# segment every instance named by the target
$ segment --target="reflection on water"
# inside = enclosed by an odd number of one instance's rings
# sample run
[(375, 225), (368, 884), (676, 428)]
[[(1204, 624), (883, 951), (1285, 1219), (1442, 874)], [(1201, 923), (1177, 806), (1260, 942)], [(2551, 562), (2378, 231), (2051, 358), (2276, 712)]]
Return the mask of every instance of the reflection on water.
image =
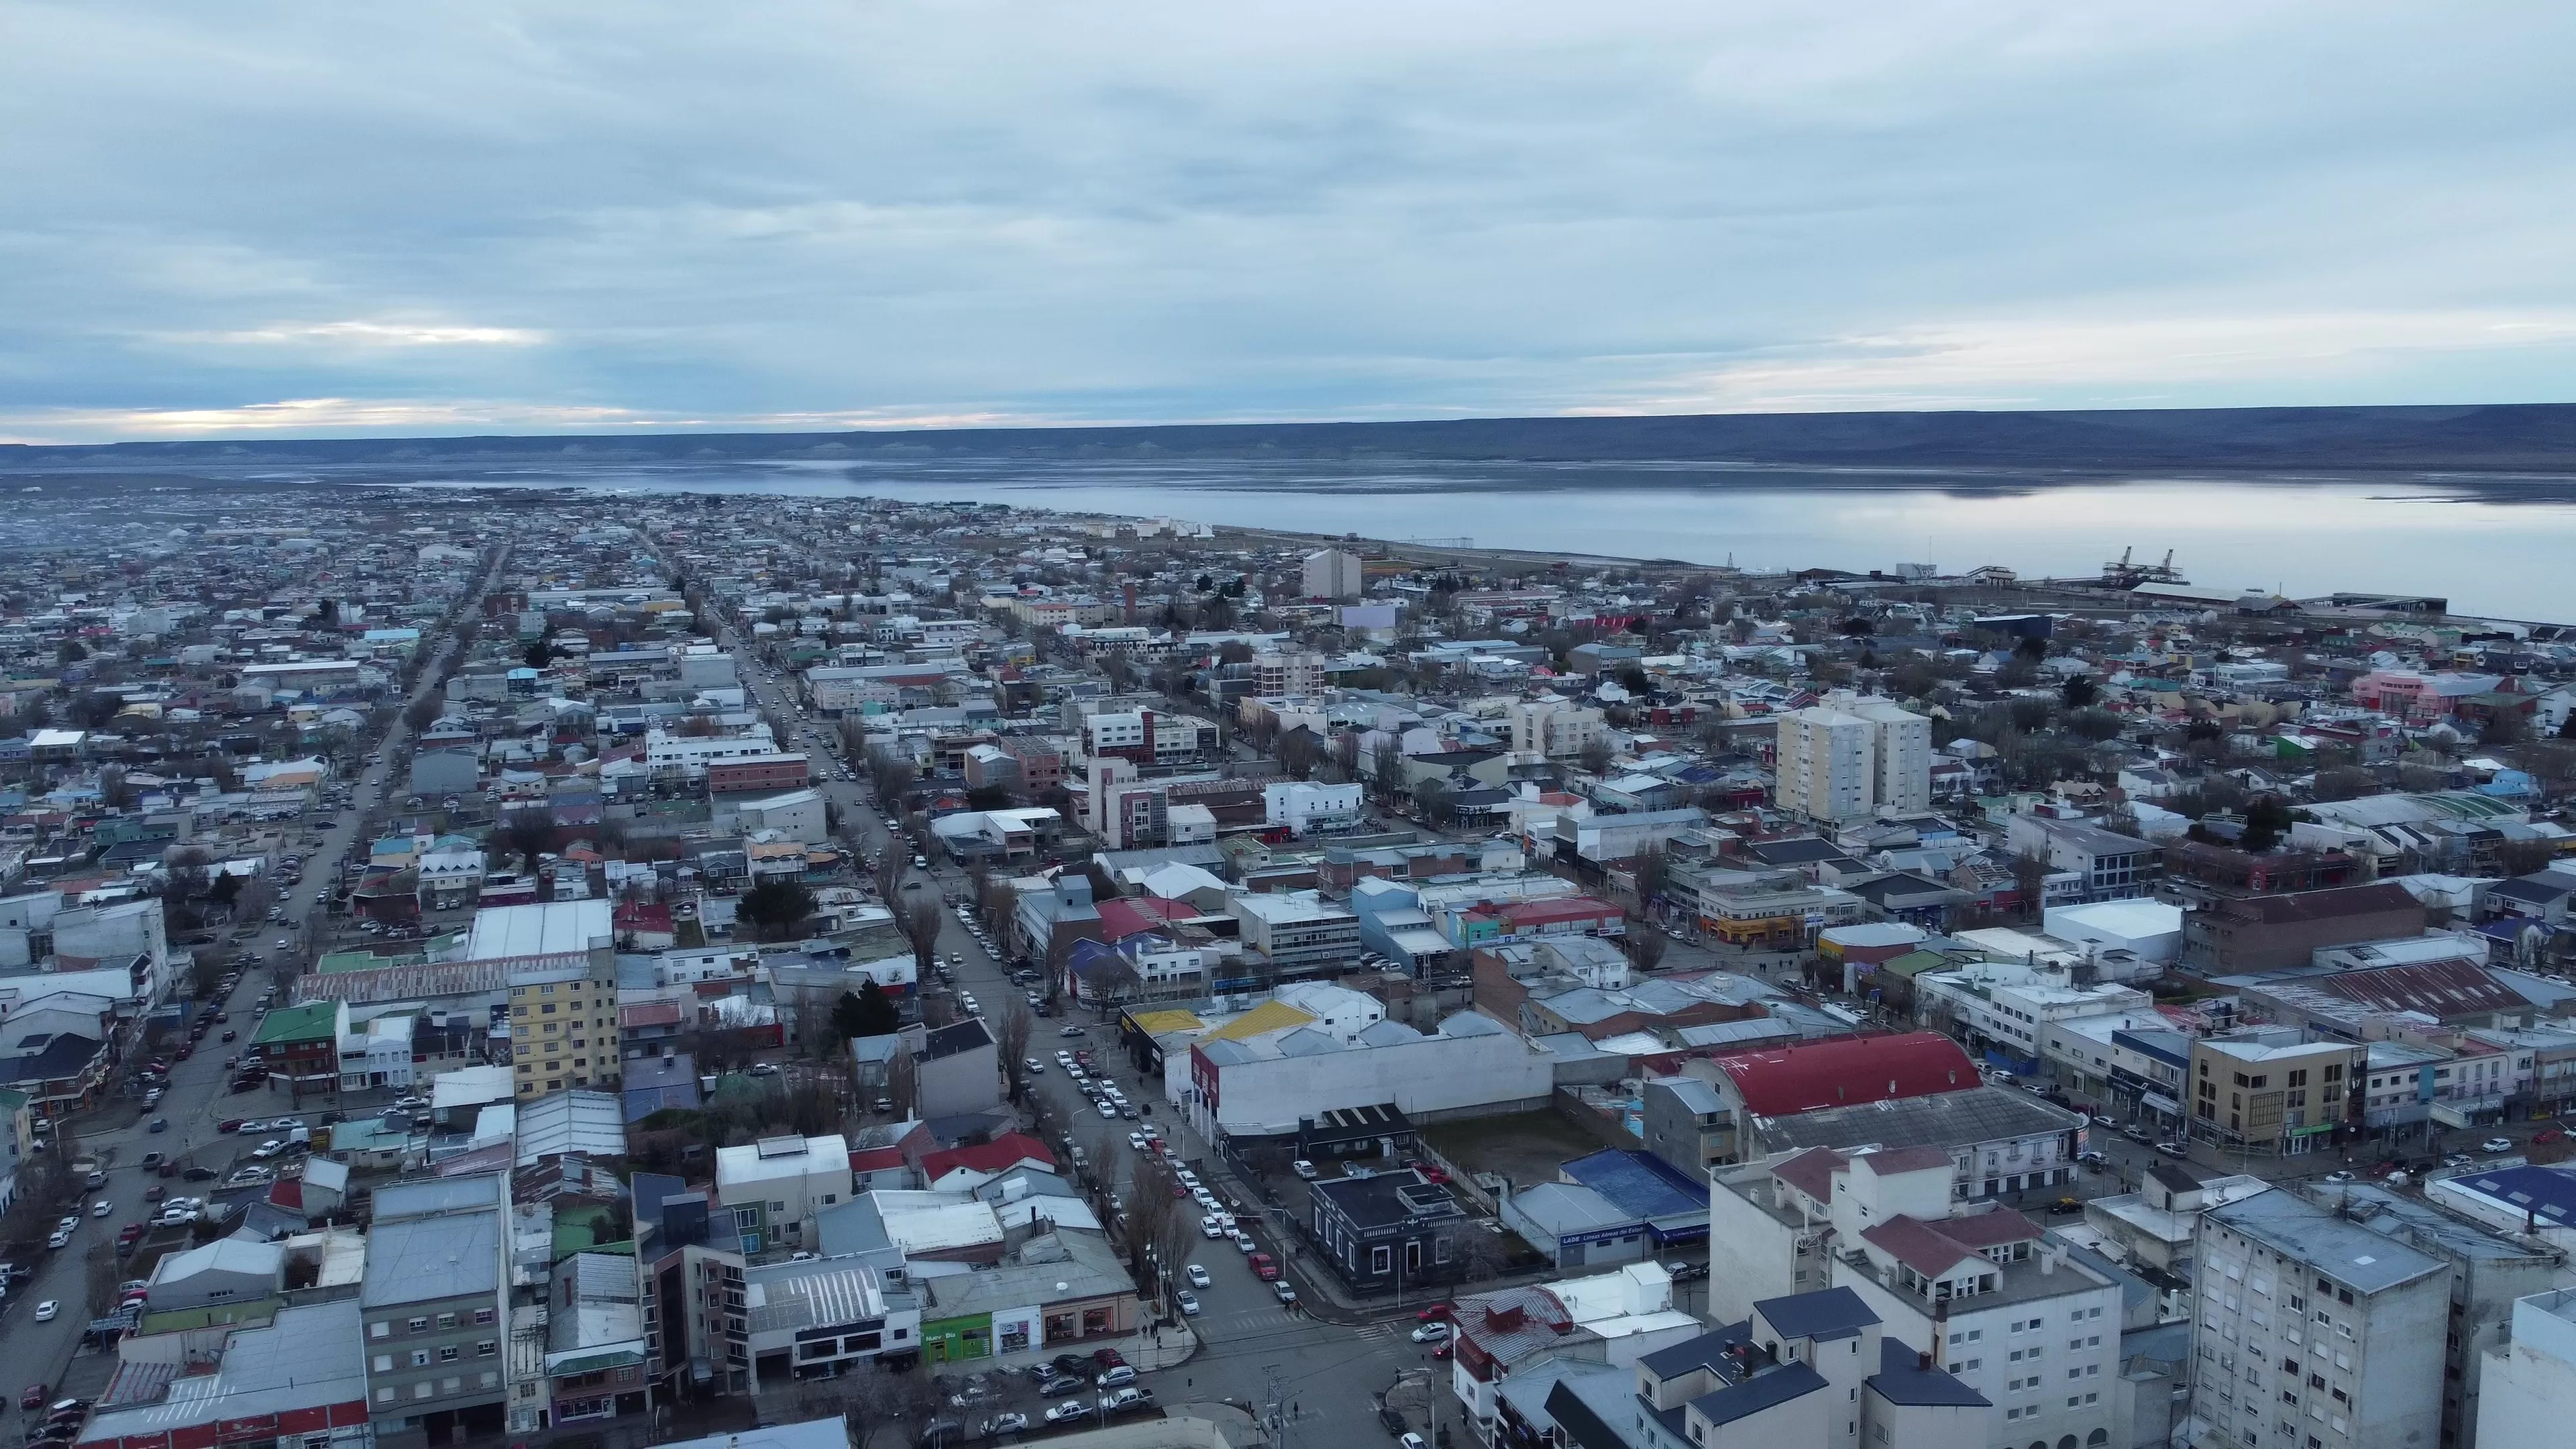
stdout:
[(2298, 596), (2341, 591), (2439, 593), (2458, 611), (2535, 620), (2576, 619), (2576, 603), (2561, 582), (2576, 553), (2576, 510), (2561, 479), (2533, 480), (2540, 501), (2518, 502), (2500, 480), (2449, 477), (2064, 480), (2017, 472), (1849, 470), (1703, 464), (1151, 459), (882, 458), (663, 466), (573, 465), (458, 472), (409, 484), (964, 500), (1396, 539), (1468, 536), (1481, 546), (1769, 568), (1828, 567), (1862, 570), (1928, 562), (1949, 573), (1992, 562), (2032, 576), (2089, 576), (2127, 547), (2152, 560), (2171, 548), (2184, 575), (2205, 586), (2279, 589)]

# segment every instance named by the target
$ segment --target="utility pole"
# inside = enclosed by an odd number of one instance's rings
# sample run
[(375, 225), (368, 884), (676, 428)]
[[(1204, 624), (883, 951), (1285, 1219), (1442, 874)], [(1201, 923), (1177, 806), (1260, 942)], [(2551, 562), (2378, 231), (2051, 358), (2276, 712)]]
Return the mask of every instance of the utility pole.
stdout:
[(1265, 1395), (1261, 1419), (1273, 1449), (1286, 1449), (1287, 1435), (1287, 1418), (1282, 1399), (1282, 1385), (1277, 1364), (1264, 1365)]

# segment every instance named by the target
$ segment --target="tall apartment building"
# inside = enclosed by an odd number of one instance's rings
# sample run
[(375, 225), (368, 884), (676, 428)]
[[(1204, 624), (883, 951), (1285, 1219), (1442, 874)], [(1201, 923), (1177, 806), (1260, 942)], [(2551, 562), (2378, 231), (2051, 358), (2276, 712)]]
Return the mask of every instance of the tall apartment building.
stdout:
[(1309, 652), (1274, 652), (1255, 655), (1250, 662), (1254, 683), (1253, 694), (1264, 697), (1321, 695), (1325, 687), (1325, 659), (1321, 654)]
[(525, 1099), (565, 1089), (614, 1086), (621, 1078), (612, 901), (580, 900), (484, 909), (477, 914), (465, 959), (504, 963), (509, 985), (509, 1020), (516, 1096)]
[(420, 1431), (441, 1442), (503, 1431), (509, 1367), (508, 1179), (498, 1173), (391, 1183), (375, 1189), (359, 1303), (367, 1358), (370, 1417), (378, 1435)]
[(2430, 1350), (2445, 1340), (2451, 1294), (2442, 1261), (2278, 1188), (2202, 1212), (2196, 1242), (2195, 1416), (2211, 1428), (2196, 1442), (2259, 1449), (2312, 1445), (2320, 1449), (2371, 1449), (2441, 1443), (2444, 1356)]
[(1340, 549), (1324, 549), (1308, 555), (1303, 564), (1303, 592), (1305, 597), (1338, 601), (1357, 600), (1361, 595), (1364, 585), (1362, 560), (1356, 555)]
[(1599, 710), (1554, 697), (1514, 704), (1509, 717), (1514, 752), (1558, 759), (1576, 757), (1604, 734), (1606, 716)]
[(1895, 1339), (1923, 1347), (1937, 1364), (1996, 1406), (1985, 1425), (1990, 1449), (2108, 1443), (2125, 1392), (2120, 1347), (2123, 1319), (2121, 1285), (2075, 1260), (2026, 1216), (2001, 1208), (1928, 1221), (1901, 1213), (1859, 1230), (1855, 1240), (1839, 1244), (1832, 1263), (1833, 1286), (1853, 1289)]
[(1879, 813), (1912, 813), (1930, 808), (1930, 721), (1884, 700), (1837, 692), (1815, 707), (1782, 715), (1777, 729), (1775, 801), (1783, 809), (1822, 822), (1858, 821)]
[(2298, 1156), (2329, 1144), (2338, 1125), (2361, 1123), (2369, 1046), (2336, 1040), (2308, 1041), (2295, 1028), (2255, 1027), (2199, 1039), (2192, 1043), (2188, 1107), (2192, 1134), (2238, 1149)]

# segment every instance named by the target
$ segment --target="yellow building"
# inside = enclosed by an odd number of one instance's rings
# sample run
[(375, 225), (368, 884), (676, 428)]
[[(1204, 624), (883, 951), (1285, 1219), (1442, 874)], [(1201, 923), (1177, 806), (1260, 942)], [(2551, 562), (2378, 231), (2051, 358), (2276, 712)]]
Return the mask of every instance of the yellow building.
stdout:
[(585, 966), (513, 972), (510, 988), (510, 1020), (516, 1096), (526, 1098), (572, 1088), (616, 1087), (621, 1077), (616, 988), (613, 978), (599, 979)]

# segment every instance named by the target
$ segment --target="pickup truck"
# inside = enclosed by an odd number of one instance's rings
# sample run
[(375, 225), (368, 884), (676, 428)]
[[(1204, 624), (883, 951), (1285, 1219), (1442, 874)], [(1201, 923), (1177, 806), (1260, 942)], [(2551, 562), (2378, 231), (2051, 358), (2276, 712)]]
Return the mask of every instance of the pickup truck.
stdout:
[(1131, 1386), (1119, 1389), (1104, 1398), (1102, 1404), (1104, 1413), (1113, 1414), (1143, 1409), (1154, 1405), (1154, 1392), (1148, 1388)]

